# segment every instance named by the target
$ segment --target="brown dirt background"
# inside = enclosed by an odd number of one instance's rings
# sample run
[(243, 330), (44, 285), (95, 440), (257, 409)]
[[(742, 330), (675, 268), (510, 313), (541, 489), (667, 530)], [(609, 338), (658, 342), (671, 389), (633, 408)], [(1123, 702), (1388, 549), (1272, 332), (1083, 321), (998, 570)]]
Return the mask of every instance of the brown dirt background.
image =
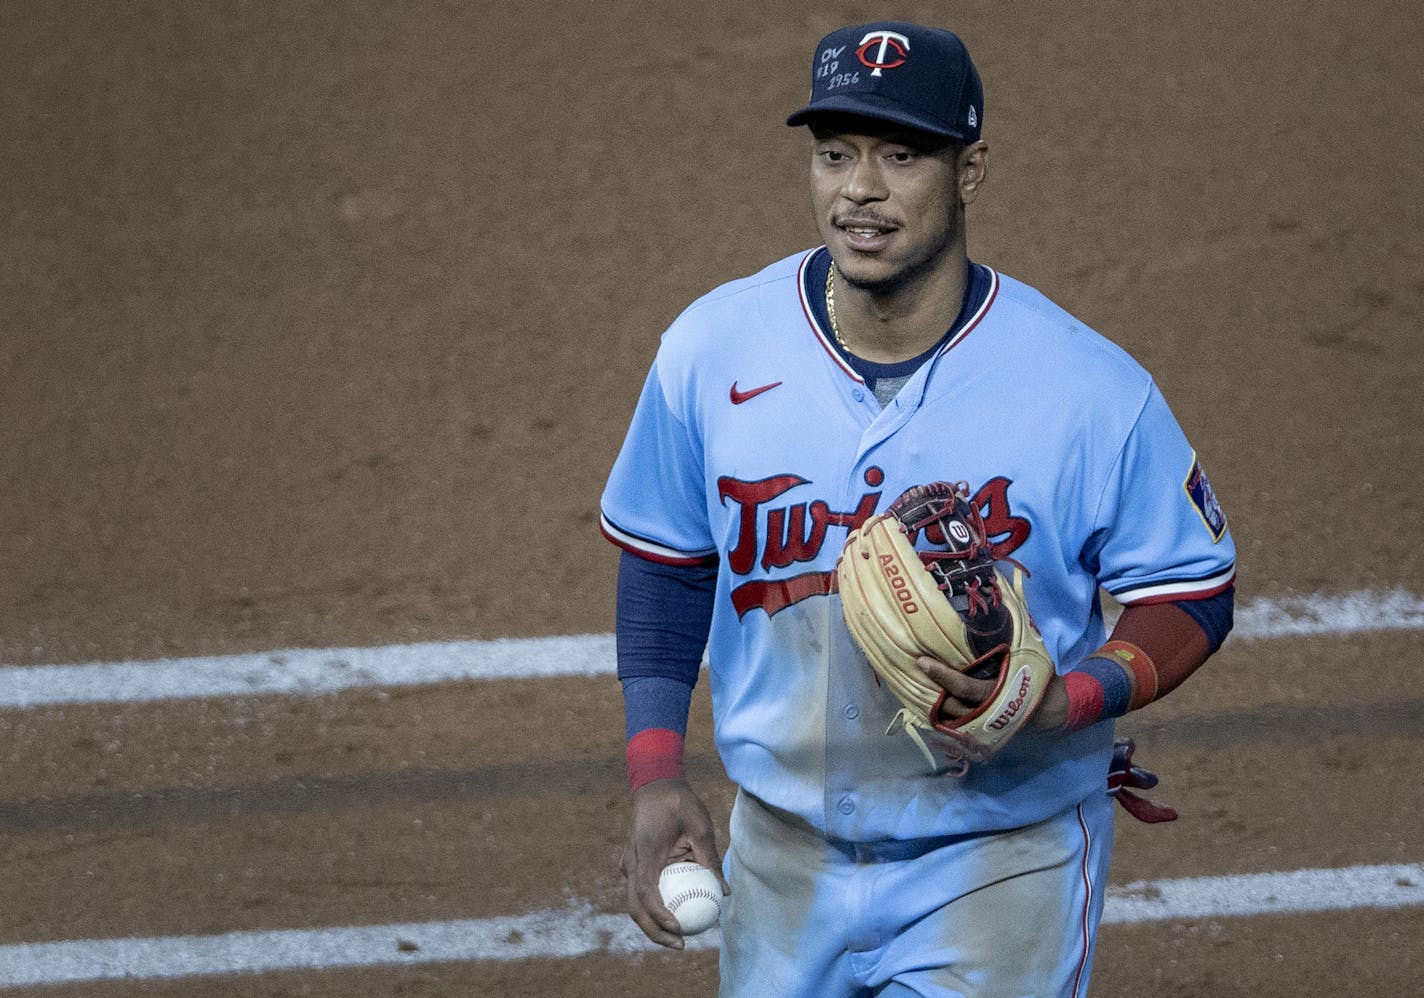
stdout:
[[(614, 552), (596, 533), (597, 499), (661, 329), (696, 294), (813, 242), (800, 137), (779, 123), (803, 99), (813, 42), (831, 28), (886, 15), (876, 4), (470, 3), (15, 3), (0, 5), (0, 659), (13, 665), (610, 630)], [(971, 214), (971, 254), (1041, 288), (1148, 364), (1205, 459), (1241, 550), (1241, 599), (1360, 588), (1424, 590), (1420, 422), (1424, 28), (1414, 3), (1277, 1), (1254, 4), (901, 3), (894, 14), (959, 29), (985, 76), (991, 182)], [(306, 699), (266, 698), (0, 712), (0, 943), (511, 915), (580, 898), (620, 911), (615, 858), (624, 833), (620, 701), (611, 681), (457, 684)], [(1164, 828), (1121, 824), (1113, 881), (1424, 860), (1419, 634), (1400, 630), (1363, 636), (1230, 643), (1196, 681), (1128, 725), (1184, 819)], [(1103, 930), (1095, 995), (1411, 995), (1424, 992), (1424, 908), (1198, 921)], [(46, 988), (38, 996), (712, 994), (716, 957), (699, 953)], [(705, 688), (695, 704), (691, 769), (721, 818), (731, 798), (709, 747)]]

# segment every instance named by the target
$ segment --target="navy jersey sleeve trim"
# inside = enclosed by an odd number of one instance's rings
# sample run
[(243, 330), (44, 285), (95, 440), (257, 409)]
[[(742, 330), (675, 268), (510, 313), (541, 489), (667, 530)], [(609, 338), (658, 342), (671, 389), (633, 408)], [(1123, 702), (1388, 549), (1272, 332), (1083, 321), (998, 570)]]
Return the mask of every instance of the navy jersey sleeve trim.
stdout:
[(1122, 605), (1173, 602), (1180, 600), (1203, 600), (1232, 588), (1235, 576), (1235, 563), (1208, 576), (1160, 580), (1108, 590)]
[(628, 553), (648, 561), (669, 566), (715, 566), (718, 560), (716, 548), (697, 551), (681, 551), (622, 529), (605, 515), (601, 513), (600, 528), (605, 538)]

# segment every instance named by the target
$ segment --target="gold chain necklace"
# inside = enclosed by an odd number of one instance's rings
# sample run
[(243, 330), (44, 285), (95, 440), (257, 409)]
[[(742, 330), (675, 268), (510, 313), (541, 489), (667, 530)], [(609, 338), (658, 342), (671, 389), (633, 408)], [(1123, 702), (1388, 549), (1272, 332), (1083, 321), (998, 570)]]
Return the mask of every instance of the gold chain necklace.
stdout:
[(837, 342), (846, 353), (851, 353), (850, 349), (843, 338), (838, 326), (836, 312), (834, 293), (834, 284), (836, 267), (833, 261), (828, 271), (825, 293), (825, 300), (832, 331)]

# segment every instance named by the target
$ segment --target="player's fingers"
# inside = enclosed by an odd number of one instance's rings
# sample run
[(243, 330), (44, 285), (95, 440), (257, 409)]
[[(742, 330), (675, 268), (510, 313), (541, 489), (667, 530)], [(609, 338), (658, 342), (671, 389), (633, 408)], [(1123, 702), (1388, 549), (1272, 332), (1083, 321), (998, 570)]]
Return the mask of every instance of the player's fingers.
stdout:
[(715, 845), (710, 842), (693, 844), (692, 860), (712, 871), (720, 883), (723, 896), (730, 895), (731, 889), (723, 873), (721, 860)]
[(682, 950), (682, 935), (679, 931), (678, 921), (664, 906), (656, 888), (651, 896), (639, 890), (629, 880), (628, 897), (628, 913), (649, 939), (672, 950)]
[(621, 865), (626, 878), (628, 907), (630, 916), (649, 939), (660, 945), (675, 949), (683, 949), (683, 941), (676, 918), (664, 906), (657, 885), (657, 876), (662, 866), (656, 864), (639, 862), (637, 854), (632, 848), (626, 848)]
[(710, 867), (714, 873), (721, 887), (721, 892), (724, 897), (731, 895), (732, 891), (730, 885), (723, 872), (720, 861)]
[[(660, 945), (672, 949), (679, 950), (683, 949), (685, 944), (680, 929), (673, 916), (660, 907), (662, 912), (660, 916), (650, 912), (646, 923), (642, 927), (644, 932), (651, 940)], [(671, 923), (671, 929), (667, 923)]]
[(992, 693), (995, 685), (994, 680), (981, 680), (968, 676), (933, 658), (922, 656), (916, 661), (919, 666), (933, 682), (945, 689), (949, 695), (943, 707), (943, 712), (952, 717), (969, 711)]
[(683, 949), (685, 944), (681, 935), (676, 931), (670, 930), (650, 913), (633, 910), (629, 912), (635, 922), (648, 938), (659, 945), (670, 949), (679, 950)]
[[(660, 945), (671, 949), (680, 950), (684, 948), (684, 941), (674, 917), (659, 904), (660, 913), (649, 911), (633, 912), (634, 921), (649, 939)], [(671, 928), (667, 923), (671, 922)]]

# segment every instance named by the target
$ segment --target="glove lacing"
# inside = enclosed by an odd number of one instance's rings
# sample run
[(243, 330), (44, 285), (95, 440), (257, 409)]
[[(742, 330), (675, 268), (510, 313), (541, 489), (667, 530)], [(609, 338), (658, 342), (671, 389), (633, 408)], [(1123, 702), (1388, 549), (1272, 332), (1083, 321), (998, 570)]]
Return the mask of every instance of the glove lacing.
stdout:
[(961, 748), (950, 740), (939, 744), (943, 751), (943, 758), (936, 756), (919, 731), (923, 725), (918, 721), (919, 713), (903, 706), (896, 712), (886, 730), (886, 735), (892, 735), (902, 730), (908, 735), (925, 757), (935, 771), (943, 770), (952, 776), (961, 777), (969, 770), (969, 759)]

